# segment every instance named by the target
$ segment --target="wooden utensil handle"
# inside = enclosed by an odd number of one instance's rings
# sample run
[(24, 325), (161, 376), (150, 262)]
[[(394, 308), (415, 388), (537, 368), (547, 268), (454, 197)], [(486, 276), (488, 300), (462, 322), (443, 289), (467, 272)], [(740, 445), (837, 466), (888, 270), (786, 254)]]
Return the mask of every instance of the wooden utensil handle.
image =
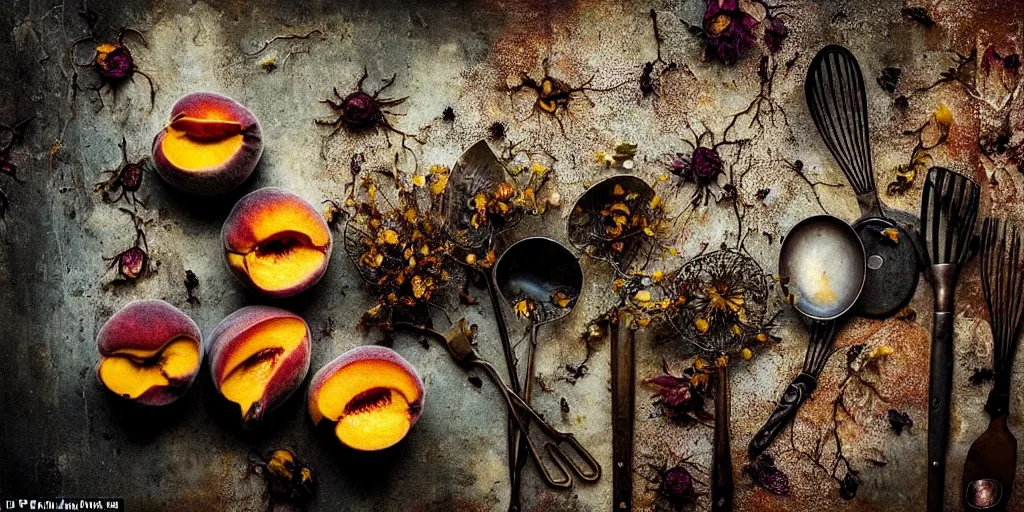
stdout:
[(635, 360), (634, 333), (631, 327), (632, 317), (627, 311), (619, 314), (618, 326), (611, 326), (611, 368), (612, 402), (613, 454), (613, 511), (632, 510), (632, 472), (634, 429), (635, 393)]
[(952, 368), (953, 312), (934, 312), (933, 335), (931, 350), (930, 377), (929, 386), (928, 459), (928, 482), (927, 511), (932, 512), (942, 512), (944, 507), (946, 464), (946, 453), (950, 420), (949, 412), (952, 384)]
[(748, 446), (748, 455), (751, 460), (755, 459), (769, 447), (783, 430), (792, 422), (801, 406), (810, 396), (816, 388), (817, 382), (816, 377), (801, 372), (787, 387), (774, 410), (764, 424), (751, 440)]
[(729, 512), (733, 510), (734, 487), (732, 457), (730, 445), (730, 410), (728, 368), (725, 364), (716, 368), (715, 429), (713, 447), (711, 506), (712, 512)]

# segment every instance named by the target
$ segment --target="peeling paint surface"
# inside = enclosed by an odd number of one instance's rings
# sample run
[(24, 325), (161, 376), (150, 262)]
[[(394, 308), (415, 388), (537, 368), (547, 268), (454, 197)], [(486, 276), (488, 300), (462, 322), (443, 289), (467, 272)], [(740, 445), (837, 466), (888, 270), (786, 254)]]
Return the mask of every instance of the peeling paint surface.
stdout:
[[(676, 216), (671, 267), (706, 249), (742, 244), (768, 273), (775, 273), (781, 237), (800, 219), (824, 211), (852, 222), (860, 215), (854, 195), (817, 133), (806, 108), (802, 83), (812, 55), (827, 43), (843, 44), (858, 57), (867, 82), (875, 176), (883, 204), (895, 211), (918, 214), (922, 174), (901, 194), (885, 193), (897, 167), (911, 160), (920, 129), (943, 104), (953, 114), (948, 140), (928, 152), (930, 162), (971, 176), (983, 185), (981, 213), (1024, 219), (1024, 178), (1010, 151), (986, 154), (978, 144), (1008, 125), (1006, 146), (1020, 148), (1024, 134), (1024, 100), (1003, 85), (986, 82), (980, 56), (992, 44), (1003, 54), (1022, 53), (1024, 22), (1018, 1), (906, 2), (926, 9), (935, 24), (931, 28), (902, 14), (904, 1), (793, 0), (780, 9), (790, 34), (767, 64), (775, 69), (768, 90), (759, 81), (761, 42), (734, 66), (702, 60), (703, 40), (687, 28), (701, 26), (705, 1), (312, 1), (87, 2), (97, 39), (111, 40), (123, 26), (143, 32), (147, 42), (125, 36), (138, 65), (156, 84), (152, 106), (144, 77), (94, 93), (91, 70), (73, 65), (91, 57), (91, 42), (70, 50), (91, 26), (76, 2), (7, 0), (0, 18), (0, 124), (31, 118), (7, 156), (21, 181), (0, 173), (10, 206), (0, 232), (0, 495), (124, 496), (130, 510), (265, 510), (268, 499), (262, 479), (247, 473), (247, 453), (287, 447), (312, 469), (318, 486), (311, 510), (507, 510), (508, 492), (504, 408), (491, 382), (477, 388), (437, 343), (425, 348), (416, 336), (357, 329), (358, 318), (374, 302), (342, 250), (336, 249), (321, 284), (295, 299), (274, 303), (244, 290), (223, 263), (220, 228), (235, 200), (261, 186), (287, 187), (313, 204), (344, 197), (352, 154), (362, 153), (367, 168), (398, 166), (410, 174), (453, 162), (500, 121), (508, 136), (491, 144), (500, 153), (509, 141), (552, 168), (562, 205), (503, 234), (500, 247), (534, 234), (566, 241), (565, 222), (572, 204), (590, 184), (614, 172), (593, 157), (625, 140), (639, 145), (632, 172), (652, 183)], [(923, 278), (905, 316), (884, 320), (850, 319), (814, 395), (770, 451), (791, 482), (790, 496), (773, 496), (743, 473), (747, 444), (802, 363), (807, 334), (801, 319), (775, 294), (779, 341), (732, 369), (732, 439), (738, 511), (920, 510), (925, 502), (926, 405), (932, 300), (930, 286)], [(352, 346), (385, 341), (419, 369), (428, 391), (424, 414), (405, 441), (385, 453), (355, 455), (316, 438), (303, 401), (309, 380), (255, 432), (243, 432), (218, 398), (205, 368), (185, 398), (161, 410), (137, 409), (111, 396), (96, 382), (96, 333), (106, 319), (130, 300), (159, 297), (184, 310), (208, 336), (220, 319), (244, 305), (273, 303), (304, 316), (313, 334), (311, 374)], [(123, 136), (129, 162), (145, 157), (176, 99), (198, 89), (228, 94), (259, 117), (267, 147), (252, 179), (222, 198), (199, 198), (178, 193), (148, 171), (137, 194), (155, 272), (132, 284), (114, 283), (106, 259), (132, 246), (136, 236), (131, 218), (92, 190), (120, 161)], [(527, 510), (607, 511), (611, 496), (610, 358), (607, 340), (583, 342), (588, 323), (614, 304), (608, 265), (583, 258), (584, 293), (569, 318), (542, 327), (536, 370), (545, 387), (534, 395), (535, 406), (559, 428), (573, 432), (601, 461), (606, 476), (567, 492), (547, 489), (532, 466), (525, 471), (524, 504)], [(638, 511), (672, 510), (655, 483), (660, 468), (685, 462), (704, 484), (711, 461), (711, 424), (675, 424), (663, 415), (640, 380), (690, 365), (684, 343), (656, 343), (652, 332), (641, 331), (638, 342), (635, 504)], [(992, 341), (976, 260), (965, 269), (958, 290), (947, 504), (959, 506), (959, 479), (969, 444), (988, 426), (983, 407), (990, 385), (968, 382), (975, 369), (991, 367)], [(416, 138), (371, 131), (355, 135), (313, 123), (337, 116), (321, 99), (352, 92), (365, 67), (368, 91), (395, 74), (389, 95), (409, 99), (393, 109), (392, 125)], [(715, 190), (706, 205), (689, 208), (694, 187), (667, 172), (672, 156), (726, 140), (721, 153), (741, 206)], [(547, 76), (578, 90), (553, 116), (536, 109), (537, 92), (515, 85)], [(493, 362), (503, 359), (488, 304), (452, 307), (480, 327), (479, 350)], [(894, 349), (856, 379), (847, 379), (847, 350), (856, 345)], [(962, 71), (978, 82), (975, 98), (958, 83), (933, 84), (958, 63), (952, 51), (980, 58)], [(644, 95), (639, 86), (643, 66), (659, 57), (651, 10), (661, 39), (656, 95)], [(1024, 394), (1012, 396), (1010, 429), (1024, 436)], [(858, 473), (861, 486), (852, 501), (839, 496), (847, 465)], [(898, 435), (888, 426), (887, 410), (907, 412), (915, 425)], [(875, 80), (889, 67), (903, 70), (894, 92), (885, 91)], [(1018, 477), (1009, 510), (1024, 510), (1024, 479)], [(197, 303), (187, 301), (186, 269), (198, 276)], [(587, 373), (575, 380), (565, 366), (586, 360)], [(508, 313), (516, 340), (529, 328)], [(708, 506), (707, 485), (698, 483), (700, 509)], [(739, 2), (763, 18), (764, 6)], [(454, 121), (441, 119), (446, 106), (454, 109)]]

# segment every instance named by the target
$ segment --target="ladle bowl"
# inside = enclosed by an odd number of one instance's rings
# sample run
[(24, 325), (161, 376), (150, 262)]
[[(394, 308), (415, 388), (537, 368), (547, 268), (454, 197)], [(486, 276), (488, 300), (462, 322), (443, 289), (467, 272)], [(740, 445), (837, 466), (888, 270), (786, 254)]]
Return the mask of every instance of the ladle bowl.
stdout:
[[(569, 313), (579, 297), (583, 284), (583, 271), (575, 255), (563, 245), (549, 238), (541, 237), (531, 237), (520, 240), (503, 252), (495, 264), (494, 274), (500, 295), (512, 307), (523, 300), (531, 301), (536, 308), (527, 316), (535, 327), (562, 318)], [(558, 300), (565, 301), (564, 305), (558, 304)]]
[(853, 227), (839, 219), (825, 214), (804, 219), (794, 226), (783, 241), (779, 261), (779, 273), (788, 288), (790, 302), (797, 311), (812, 320), (831, 320), (839, 317), (850, 310), (861, 294), (867, 271), (864, 247)]

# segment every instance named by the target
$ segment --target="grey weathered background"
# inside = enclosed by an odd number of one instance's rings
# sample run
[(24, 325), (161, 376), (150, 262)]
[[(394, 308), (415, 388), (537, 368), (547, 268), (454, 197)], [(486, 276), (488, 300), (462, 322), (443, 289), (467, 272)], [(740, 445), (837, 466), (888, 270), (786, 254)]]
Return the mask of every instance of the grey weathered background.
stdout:
[[(266, 301), (243, 291), (223, 266), (218, 231), (232, 202), (249, 190), (270, 185), (287, 187), (312, 202), (341, 197), (350, 155), (362, 151), (370, 165), (388, 165), (397, 150), (380, 134), (326, 136), (329, 130), (312, 123), (333, 114), (317, 100), (352, 89), (365, 65), (372, 90), (381, 78), (397, 74), (393, 95), (410, 97), (393, 122), (424, 142), (409, 142), (421, 167), (451, 163), (495, 121), (507, 123), (510, 138), (550, 154), (564, 205), (607, 171), (593, 163), (593, 154), (623, 140), (640, 143), (636, 172), (654, 182), (676, 212), (682, 211), (693, 188), (663, 177), (665, 156), (686, 148), (687, 124), (721, 135), (731, 117), (757, 96), (759, 47), (733, 68), (700, 60), (702, 43), (682, 23), (700, 24), (704, 1), (297, 1), (89, 2), (86, 7), (99, 14), (96, 37), (110, 40), (121, 26), (136, 28), (148, 37), (148, 48), (128, 39), (139, 65), (157, 84), (153, 107), (142, 77), (102, 97), (85, 90), (72, 102), (71, 42), (89, 34), (76, 2), (3, 0), (0, 14), (0, 123), (35, 116), (11, 154), (25, 184), (0, 174), (0, 185), (12, 201), (0, 234), (0, 494), (123, 496), (132, 510), (263, 510), (267, 501), (259, 477), (245, 478), (247, 452), (287, 446), (312, 467), (319, 489), (311, 508), (329, 510), (502, 510), (507, 498), (503, 409), (491, 384), (476, 389), (436, 345), (425, 350), (415, 338), (398, 336), (393, 346), (422, 371), (427, 389), (425, 414), (404, 443), (385, 454), (358, 457), (315, 440), (302, 398), (292, 399), (256, 433), (242, 433), (216, 399), (206, 370), (185, 399), (163, 411), (133, 409), (108, 396), (94, 378), (96, 330), (115, 310), (134, 298), (162, 298), (184, 309), (207, 335), (221, 318), (242, 305)], [(725, 157), (742, 179), (747, 247), (770, 273), (774, 271), (780, 233), (819, 208), (811, 190), (786, 163), (801, 159), (811, 179), (843, 184), (842, 176), (811, 126), (803, 101), (802, 80), (809, 60), (824, 43), (844, 43), (859, 57), (868, 81), (877, 182), (882, 189), (916, 142), (902, 130), (917, 128), (943, 102), (955, 114), (950, 143), (931, 154), (936, 161), (985, 182), (984, 211), (1024, 217), (1018, 192), (1024, 181), (1015, 166), (978, 156), (977, 132), (994, 115), (951, 84), (911, 96), (903, 111), (873, 80), (885, 66), (904, 69), (897, 95), (931, 84), (952, 63), (949, 48), (965, 53), (993, 42), (1019, 46), (1022, 10), (1019, 1), (911, 1), (930, 10), (938, 25), (928, 29), (901, 16), (903, 1), (787, 1), (789, 36), (784, 45), (770, 98), (783, 111), (761, 131), (741, 120), (735, 136), (754, 139), (741, 155)], [(805, 332), (788, 309), (779, 317), (782, 342), (733, 370), (733, 446), (737, 470), (737, 507), (742, 510), (902, 510), (923, 508), (930, 289), (924, 279), (913, 304), (917, 320), (851, 321), (838, 344), (890, 345), (896, 351), (868, 377), (885, 395), (870, 400), (861, 389), (848, 397), (855, 414), (838, 422), (847, 455), (864, 482), (854, 501), (840, 499), (836, 480), (802, 454), (824, 438), (823, 466), (832, 468), (831, 404), (845, 369), (842, 353), (825, 369), (822, 386), (799, 416), (791, 443), (783, 438), (772, 451), (794, 484), (791, 497), (776, 497), (755, 486), (740, 472), (747, 443), (802, 360)], [(148, 155), (151, 141), (177, 97), (197, 89), (227, 93), (249, 107), (262, 121), (267, 148), (252, 180), (225, 198), (193, 198), (174, 192), (149, 172), (140, 193), (156, 273), (128, 286), (109, 283), (104, 259), (130, 246), (134, 238), (129, 218), (92, 191), (103, 170), (117, 166), (122, 135), (132, 160)], [(589, 280), (582, 302), (570, 318), (545, 329), (538, 370), (552, 390), (537, 395), (538, 407), (598, 454), (608, 473), (598, 484), (552, 493), (527, 469), (526, 505), (532, 510), (606, 510), (610, 501), (610, 423), (607, 344), (596, 342), (587, 375), (570, 385), (560, 365), (584, 358), (583, 326), (610, 303), (607, 268), (584, 261)], [(960, 288), (949, 492), (953, 501), (966, 448), (988, 423), (982, 407), (988, 387), (967, 384), (972, 369), (990, 365), (991, 339), (974, 263)], [(282, 305), (304, 316), (314, 332), (313, 371), (349, 347), (382, 340), (382, 333), (357, 331), (356, 319), (371, 302), (339, 247), (324, 279), (314, 290)], [(645, 511), (667, 506), (654, 491), (655, 467), (690, 460), (699, 479), (710, 465), (710, 427), (674, 425), (658, 415), (646, 388), (638, 388), (637, 505)], [(525, 72), (539, 79), (546, 58), (552, 75), (573, 84), (622, 87), (572, 99), (563, 135), (552, 118), (530, 114), (534, 96), (506, 92)], [(683, 257), (697, 253), (702, 245), (736, 244), (737, 229), (731, 206), (714, 202), (694, 213), (675, 241)], [(659, 98), (643, 98), (637, 84), (642, 64), (656, 57), (650, 10), (658, 13), (664, 59), (682, 67), (663, 77)], [(654, 345), (641, 338), (639, 378), (656, 375), (664, 358), (678, 371), (686, 364), (677, 345)], [(852, 221), (859, 215), (850, 188), (816, 187), (828, 212)], [(565, 206), (508, 233), (507, 240), (540, 232), (564, 238)], [(916, 426), (899, 437), (889, 430), (884, 414), (890, 407), (909, 412)], [(914, 213), (920, 196), (920, 176), (910, 193), (882, 200), (892, 207)], [(182, 281), (187, 268), (199, 275), (201, 305), (188, 305)], [(492, 332), (487, 307), (463, 308), (485, 333)], [(309, 39), (275, 41), (256, 55), (247, 56), (275, 36), (315, 31)], [(1021, 433), (1022, 399), (1014, 400), (1011, 428)], [(482, 338), (483, 352), (498, 361), (497, 342)], [(446, 105), (457, 112), (453, 124), (440, 120)], [(278, 68), (267, 73), (259, 62), (276, 56)], [(1012, 504), (1024, 508), (1020, 479)], [(1008, 107), (1020, 127), (1020, 100)], [(90, 70), (77, 69), (83, 84), (91, 80)], [(403, 153), (403, 168), (412, 172), (415, 163)], [(563, 396), (571, 413), (558, 412)]]

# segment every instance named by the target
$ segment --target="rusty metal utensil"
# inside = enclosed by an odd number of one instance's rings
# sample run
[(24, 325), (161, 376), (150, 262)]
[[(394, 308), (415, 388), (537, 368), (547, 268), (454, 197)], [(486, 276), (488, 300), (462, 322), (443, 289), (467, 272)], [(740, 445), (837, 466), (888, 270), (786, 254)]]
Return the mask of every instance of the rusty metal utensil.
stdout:
[(993, 365), (995, 381), (985, 407), (991, 418), (988, 428), (972, 444), (966, 457), (962, 479), (964, 504), (967, 510), (1004, 510), (1008, 502), (1016, 472), (1017, 442), (1007, 425), (1010, 402), (1011, 378), (1024, 312), (1024, 228), (1014, 222), (991, 217), (983, 219), (980, 248), (982, 285), (989, 313), (994, 344)]
[[(452, 169), (442, 196), (441, 212), (444, 219), (444, 230), (455, 244), (468, 254), (475, 253), (481, 258), (492, 249), (495, 237), (503, 231), (515, 226), (522, 218), (521, 213), (497, 217), (482, 225), (473, 226), (472, 215), (476, 210), (474, 200), (478, 193), (493, 193), (503, 184), (508, 182), (506, 170), (485, 139), (474, 144), (461, 155)], [(490, 273), (475, 265), (467, 265), (464, 258), (458, 258), (465, 268), (476, 273), (485, 281), (492, 311), (497, 327), (508, 374), (515, 394), (522, 392), (517, 375), (515, 356), (495, 284)], [(522, 447), (518, 440), (514, 423), (510, 416), (508, 434), (509, 468), (511, 483), (510, 512), (517, 512), (520, 508), (520, 485), (517, 459)]]
[(949, 409), (952, 387), (954, 304), (954, 294), (960, 271), (976, 251), (975, 227), (980, 197), (980, 186), (967, 177), (940, 167), (934, 167), (929, 170), (922, 192), (921, 215), (922, 229), (930, 263), (928, 273), (934, 290), (934, 314), (930, 364), (928, 442), (928, 486), (927, 511), (937, 512), (944, 510), (946, 457), (949, 429)]
[(842, 318), (856, 304), (863, 288), (867, 271), (864, 248), (855, 230), (845, 222), (828, 214), (806, 218), (795, 225), (786, 236), (780, 251), (779, 270), (787, 300), (800, 314), (810, 320), (808, 346), (801, 373), (790, 383), (766, 422), (751, 440), (747, 450), (749, 458), (754, 459), (764, 452), (793, 419), (801, 406), (816, 389), (818, 378), (832, 352), (833, 344)]
[[(472, 339), (475, 329), (468, 329), (464, 318), (453, 324), (449, 330), (443, 333), (425, 327), (409, 326), (414, 329), (444, 340), (449, 353), (463, 368), (481, 367), (497, 387), (507, 406), (509, 416), (521, 432), (526, 432), (528, 420), (534, 420), (549, 439), (545, 443), (545, 450), (553, 462), (554, 472), (544, 461), (531, 438), (527, 435), (523, 436), (527, 451), (537, 464), (546, 482), (552, 487), (561, 489), (570, 488), (574, 482), (573, 472), (585, 481), (594, 481), (600, 478), (601, 467), (590, 452), (586, 450), (572, 434), (557, 430), (506, 384), (492, 364), (480, 356), (475, 347)], [(570, 456), (562, 449), (566, 446), (575, 452), (575, 456)], [(577, 463), (577, 459), (583, 463)]]
[[(575, 249), (593, 258), (608, 262), (618, 276), (652, 245), (640, 226), (634, 226), (614, 236), (609, 236), (609, 231), (616, 231), (618, 226), (608, 224), (609, 215), (603, 212), (611, 205), (620, 202), (629, 209), (629, 214), (650, 218), (651, 202), (656, 192), (643, 180), (631, 175), (616, 175), (605, 179), (588, 188), (575, 204), (567, 221), (568, 239)], [(610, 326), (613, 465), (613, 509), (618, 510), (632, 510), (633, 451), (635, 403), (635, 335), (632, 316), (626, 308), (619, 308), (617, 326)]]
[(913, 236), (884, 213), (877, 193), (872, 167), (866, 89), (858, 62), (850, 51), (838, 45), (829, 45), (820, 50), (810, 64), (805, 81), (805, 95), (809, 110), (819, 133), (856, 194), (862, 217), (852, 224), (865, 248), (868, 268), (863, 291), (852, 311), (858, 315), (876, 318), (889, 317), (901, 310), (915, 295), (922, 265)]
[[(565, 246), (549, 238), (541, 237), (529, 237), (516, 242), (501, 254), (494, 266), (494, 279), (501, 296), (518, 315), (527, 317), (531, 323), (527, 353), (527, 369), (520, 397), (526, 405), (530, 403), (532, 393), (538, 330), (543, 325), (559, 319), (569, 314), (582, 292), (583, 274), (578, 260)], [(598, 479), (601, 473), (597, 471), (581, 476), (584, 480), (591, 481)], [(518, 469), (525, 465), (525, 461), (517, 457)], [(528, 438), (528, 431), (520, 429), (521, 436)], [(529, 422), (526, 418), (520, 425), (529, 428)], [(545, 475), (548, 485), (557, 486)]]
[(693, 344), (699, 354), (715, 364), (715, 423), (711, 477), (711, 511), (724, 512), (733, 510), (734, 481), (730, 435), (729, 357), (737, 354), (747, 340), (760, 331), (767, 310), (768, 294), (767, 279), (760, 265), (752, 258), (738, 251), (725, 249), (699, 256), (685, 263), (682, 268), (663, 279), (668, 299), (675, 304), (682, 304), (669, 310), (667, 318), (683, 339)]

